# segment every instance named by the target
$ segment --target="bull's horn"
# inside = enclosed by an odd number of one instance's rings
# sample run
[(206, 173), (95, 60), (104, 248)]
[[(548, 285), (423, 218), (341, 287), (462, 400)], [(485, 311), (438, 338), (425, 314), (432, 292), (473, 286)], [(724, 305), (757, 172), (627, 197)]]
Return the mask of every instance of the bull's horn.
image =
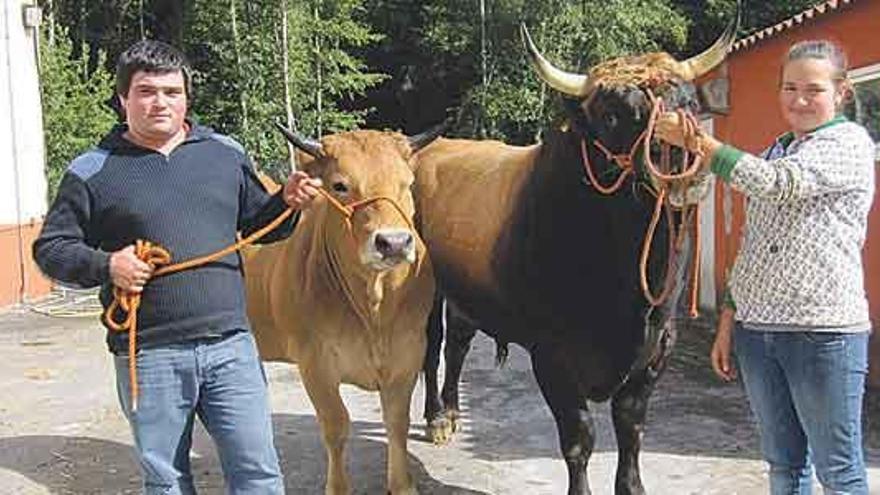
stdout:
[(707, 49), (704, 52), (679, 63), (680, 72), (683, 79), (691, 81), (702, 75), (707, 73), (723, 61), (736, 39), (736, 34), (739, 26), (741, 13), (741, 0), (737, 0), (737, 7), (735, 16), (728, 24), (725, 30), (712, 46)]
[(525, 24), (521, 24), (520, 29), (523, 42), (525, 46), (529, 61), (541, 79), (552, 88), (564, 94), (575, 97), (583, 98), (589, 95), (593, 90), (593, 85), (585, 75), (566, 72), (555, 67), (543, 57), (534, 44)]
[(412, 153), (416, 152), (428, 145), (442, 135), (447, 129), (450, 123), (448, 120), (447, 120), (423, 132), (413, 136), (409, 136), (407, 139)]
[(289, 142), (304, 152), (315, 158), (319, 158), (324, 155), (321, 143), (310, 139), (305, 138), (290, 130), (277, 121), (273, 123), (284, 135)]

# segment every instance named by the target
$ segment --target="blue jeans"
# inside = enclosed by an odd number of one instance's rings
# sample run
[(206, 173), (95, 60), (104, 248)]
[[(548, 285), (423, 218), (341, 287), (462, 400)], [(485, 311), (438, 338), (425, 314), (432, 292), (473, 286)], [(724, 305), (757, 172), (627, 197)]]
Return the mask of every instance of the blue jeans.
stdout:
[(194, 420), (196, 414), (216, 444), (223, 470), (228, 494), (279, 494), (284, 492), (283, 481), (274, 445), (266, 380), (252, 334), (241, 330), (229, 336), (140, 350), (137, 355), (139, 394), (137, 411), (131, 412), (127, 355), (115, 356), (118, 397), (123, 410), (130, 423), (144, 480), (144, 493), (149, 494), (195, 494), (189, 458)]
[(764, 331), (752, 330), (737, 323), (734, 338), (735, 352), (747, 394), (760, 431), (763, 455), (770, 467), (770, 490), (772, 495), (811, 495), (811, 465), (815, 466), (817, 477), (828, 495), (868, 495), (868, 490), (862, 448), (861, 415), (867, 364), (868, 333)]

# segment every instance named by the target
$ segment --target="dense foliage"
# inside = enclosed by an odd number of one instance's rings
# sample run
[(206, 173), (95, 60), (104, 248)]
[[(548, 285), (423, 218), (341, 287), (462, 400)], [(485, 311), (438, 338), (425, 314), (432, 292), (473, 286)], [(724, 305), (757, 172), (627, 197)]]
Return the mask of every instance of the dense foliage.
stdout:
[(94, 71), (89, 74), (86, 56), (72, 57), (73, 48), (69, 37), (57, 35), (52, 43), (42, 40), (40, 54), (40, 70), (43, 116), (46, 150), (47, 173), (49, 197), (53, 198), (68, 162), (83, 151), (95, 145), (98, 141), (111, 127), (116, 120), (114, 113), (102, 102), (112, 94), (112, 79), (106, 71)]
[[(559, 109), (558, 96), (541, 85), (526, 65), (518, 32), (520, 23), (526, 23), (540, 48), (559, 67), (580, 71), (597, 62), (620, 54), (662, 49), (684, 58), (708, 47), (734, 12), (734, 0), (189, 0), (41, 0), (46, 18), (42, 73), (50, 177), (57, 177), (66, 160), (94, 143), (113, 118), (101, 102), (109, 98), (114, 59), (131, 43), (142, 38), (163, 39), (184, 49), (195, 67), (195, 93), (191, 113), (196, 119), (240, 140), (260, 165), (284, 172), (288, 150), (270, 122), (283, 120), (310, 136), (361, 126), (418, 132), (450, 115), (456, 117), (452, 133), (464, 136), (490, 136), (517, 143), (530, 142)], [(746, 2), (742, 33), (772, 24), (815, 3), (810, 0)]]

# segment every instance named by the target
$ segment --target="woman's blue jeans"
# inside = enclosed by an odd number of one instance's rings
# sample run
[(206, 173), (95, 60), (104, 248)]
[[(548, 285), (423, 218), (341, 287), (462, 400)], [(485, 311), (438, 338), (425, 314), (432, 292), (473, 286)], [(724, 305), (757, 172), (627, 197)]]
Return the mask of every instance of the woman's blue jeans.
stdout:
[(140, 350), (137, 355), (139, 390), (137, 411), (131, 412), (127, 355), (115, 356), (117, 387), (120, 403), (132, 429), (136, 450), (144, 478), (144, 492), (148, 494), (195, 494), (189, 458), (194, 419), (197, 415), (216, 444), (225, 479), (228, 494), (279, 494), (284, 492), (283, 481), (274, 445), (266, 380), (252, 334), (247, 331), (239, 331), (229, 336)]
[(754, 330), (737, 323), (734, 338), (736, 356), (752, 410), (757, 419), (764, 458), (769, 463), (771, 495), (811, 495), (811, 464), (827, 494), (867, 495), (868, 491), (862, 447), (861, 415), (867, 365), (868, 333), (765, 331)]

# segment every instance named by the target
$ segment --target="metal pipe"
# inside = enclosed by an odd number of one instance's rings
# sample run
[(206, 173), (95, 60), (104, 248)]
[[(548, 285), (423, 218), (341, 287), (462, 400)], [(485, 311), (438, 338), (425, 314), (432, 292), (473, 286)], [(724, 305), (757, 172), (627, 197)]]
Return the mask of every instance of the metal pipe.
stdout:
[[(14, 180), (14, 190), (18, 246), (20, 283), (19, 290), (19, 302), (24, 301), (27, 293), (27, 281), (24, 260), (24, 239), (22, 228), (21, 181), (21, 176), (19, 166), (18, 135), (16, 125), (16, 101), (13, 88), (14, 80), (12, 73), (12, 21), (13, 17), (10, 12), (12, 1), (5, 1), (3, 10), (5, 30), (5, 62), (7, 69), (7, 89), (10, 108), (9, 116), (13, 174)], [(14, 19), (20, 19), (17, 15)], [(21, 5), (18, 1), (14, 3)]]

